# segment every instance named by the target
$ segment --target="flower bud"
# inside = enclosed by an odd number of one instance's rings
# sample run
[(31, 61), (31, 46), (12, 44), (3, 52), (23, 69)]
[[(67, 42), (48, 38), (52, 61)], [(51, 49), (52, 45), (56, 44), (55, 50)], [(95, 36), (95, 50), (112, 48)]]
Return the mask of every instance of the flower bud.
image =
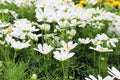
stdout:
[(35, 74), (33, 74), (31, 78), (31, 80), (36, 80), (37, 79), (37, 75)]

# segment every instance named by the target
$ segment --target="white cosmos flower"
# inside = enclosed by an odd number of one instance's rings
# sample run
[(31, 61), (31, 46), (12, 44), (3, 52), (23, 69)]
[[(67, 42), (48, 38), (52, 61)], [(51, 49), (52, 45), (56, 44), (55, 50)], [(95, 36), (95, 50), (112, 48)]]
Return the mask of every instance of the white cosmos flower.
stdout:
[(26, 37), (26, 33), (25, 33), (18, 27), (13, 27), (15, 28), (8, 29), (7, 32), (12, 36), (17, 37), (15, 38), (25, 39)]
[[(8, 28), (7, 28), (5, 32), (9, 33), (11, 36), (21, 39), (25, 39), (27, 37), (25, 36), (31, 35), (29, 34), (37, 31), (40, 29), (38, 29), (34, 26), (32, 26), (32, 23), (26, 19), (18, 19), (14, 21), (15, 23), (11, 26)], [(32, 39), (31, 36), (30, 38)]]
[(31, 45), (29, 43), (30, 41), (29, 39), (27, 42), (23, 43), (19, 41), (15, 41), (15, 39), (14, 39), (8, 35), (7, 36), (5, 40), (12, 46), (10, 47), (13, 47), (15, 49), (20, 49), (27, 48)]
[(116, 38), (108, 38), (107, 42), (107, 46), (110, 46), (110, 44), (114, 47), (116, 47), (115, 43), (119, 42), (118, 41), (118, 39)]
[(56, 51), (52, 52), (54, 53), (54, 58), (60, 61), (65, 61), (65, 60), (70, 58), (76, 53), (70, 53), (67, 51), (62, 50), (60, 51)]
[(79, 22), (80, 23), (79, 26), (80, 27), (84, 28), (86, 25), (90, 23), (88, 20), (81, 20), (83, 21)]
[(71, 20), (72, 16), (68, 9), (68, 6), (59, 6), (60, 9), (56, 11), (57, 17), (58, 20), (62, 20), (63, 21), (69, 19)]
[(68, 30), (67, 33), (68, 34), (72, 36), (72, 37), (75, 36), (76, 32), (76, 30), (75, 29), (71, 29), (71, 31)]
[(55, 20), (56, 20), (56, 14), (54, 9), (50, 7), (46, 7), (42, 10), (41, 8), (37, 8), (35, 9), (36, 15), (37, 20), (38, 18), (38, 22), (44, 21), (51, 22)]
[(96, 39), (92, 39), (91, 42), (92, 40), (93, 45), (99, 45), (103, 43), (101, 41)]
[(43, 25), (38, 25), (38, 26), (41, 30), (48, 31), (50, 30), (50, 25), (48, 24), (41, 24)]
[(104, 24), (102, 22), (98, 21), (94, 23), (92, 23), (92, 26), (98, 29), (101, 29), (102, 26), (103, 28)]
[(104, 33), (100, 35), (99, 33), (95, 39), (100, 40), (106, 40), (107, 42), (107, 46), (110, 46), (111, 43), (111, 46), (116, 47), (115, 43), (119, 41), (118, 40), (117, 38), (110, 38), (105, 34)]
[(26, 34), (30, 37), (30, 39), (37, 41), (38, 41), (38, 37), (41, 37), (43, 35), (41, 34), (37, 34), (30, 33)]
[(60, 26), (57, 25), (55, 26), (56, 30), (57, 30), (61, 32), (62, 30)]
[(69, 27), (69, 23), (66, 19), (65, 21), (60, 21), (60, 20), (56, 22), (59, 24), (60, 28), (63, 28), (61, 29), (68, 27)]
[(63, 50), (69, 51), (68, 52), (74, 48), (78, 45), (77, 43), (73, 43), (73, 41), (69, 41), (67, 44), (66, 42), (62, 40), (61, 43), (63, 47), (62, 48), (58, 48), (58, 49)]
[(38, 44), (38, 48), (35, 48), (33, 49), (43, 54), (48, 54), (52, 49), (53, 51), (53, 47), (45, 43), (42, 45), (43, 44)]
[(40, 30), (38, 29), (36, 29), (35, 26), (32, 26), (32, 23), (28, 20), (25, 18), (23, 19), (18, 19), (14, 21), (14, 23), (15, 21), (14, 26), (16, 26), (16, 28), (20, 28), (18, 29), (24, 32), (35, 32)]
[(119, 27), (120, 25), (119, 21), (116, 23), (119, 23), (119, 25), (115, 25), (114, 29), (115, 27), (115, 32), (119, 37), (120, 35), (120, 27)]
[(89, 38), (83, 39), (85, 38), (80, 38), (78, 39), (81, 44), (88, 44), (91, 40)]
[(108, 73), (114, 77), (120, 80), (120, 71), (119, 71), (114, 67), (111, 68), (111, 70), (108, 66)]
[(114, 77), (109, 76), (109, 75), (104, 78), (103, 78), (99, 75), (98, 74), (98, 78), (94, 77), (93, 75), (89, 75), (89, 78), (85, 78), (85, 80), (114, 80)]
[[(23, 7), (28, 6), (32, 6), (33, 5), (32, 2), (33, 1), (35, 0), (18, 0), (20, 1), (16, 0), (12, 0), (11, 4), (12, 3), (14, 3), (17, 7), (21, 7), (22, 6)], [(8, 1), (9, 0), (7, 0), (7, 1)]]
[(13, 26), (9, 26), (8, 28), (4, 29), (1, 31), (0, 32), (0, 33), (7, 34), (11, 33), (12, 31)]
[(47, 34), (43, 35), (45, 40), (49, 39), (50, 38), (55, 38), (55, 34), (53, 33), (49, 34)]
[(96, 35), (95, 39), (100, 40), (107, 40), (108, 38), (108, 36), (107, 35), (103, 33), (104, 34), (97, 34), (97, 37)]
[(99, 52), (112, 52), (113, 50), (112, 49), (104, 48), (99, 45), (98, 44), (96, 48), (90, 47), (88, 48)]
[(79, 23), (80, 22), (75, 19), (73, 19), (70, 24), (70, 26), (77, 26)]

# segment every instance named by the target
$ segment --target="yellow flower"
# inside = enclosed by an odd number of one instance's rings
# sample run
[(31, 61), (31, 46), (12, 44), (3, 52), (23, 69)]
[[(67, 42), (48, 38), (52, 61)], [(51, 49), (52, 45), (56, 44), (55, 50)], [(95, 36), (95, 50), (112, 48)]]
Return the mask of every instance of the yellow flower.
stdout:
[(83, 7), (83, 5), (79, 3), (80, 4), (76, 4), (77, 7)]
[(81, 3), (79, 4), (83, 4), (83, 5), (87, 4), (87, 2), (83, 0), (79, 2)]
[(120, 8), (120, 3), (118, 6), (119, 10)]
[(111, 2), (111, 3), (116, 1), (114, 0), (107, 0), (107, 2)]
[(112, 3), (111, 6), (114, 7), (118, 7), (119, 3), (119, 1), (116, 1)]
[(99, 3), (103, 0), (97, 0), (98, 4)]
[(104, 5), (109, 6), (112, 4), (109, 2), (105, 2)]

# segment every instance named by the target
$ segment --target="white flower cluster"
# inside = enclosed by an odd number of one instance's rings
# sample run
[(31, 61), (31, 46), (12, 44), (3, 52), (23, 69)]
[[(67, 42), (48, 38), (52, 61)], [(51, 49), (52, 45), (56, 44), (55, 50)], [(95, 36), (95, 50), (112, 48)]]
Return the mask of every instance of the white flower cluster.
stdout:
[[(43, 22), (41, 21), (48, 22), (54, 22), (54, 21), (58, 23), (58, 26), (57, 24), (59, 30), (64, 28), (69, 27), (73, 28), (75, 26), (85, 27), (86, 25), (90, 25), (92, 27), (100, 29), (101, 28), (105, 28), (103, 27), (108, 26), (108, 32), (110, 32), (110, 33), (114, 31), (116, 34), (120, 36), (120, 31), (119, 33), (120, 27), (119, 28), (120, 23), (119, 21), (120, 17), (120, 16), (119, 16), (114, 13), (108, 12), (103, 9), (95, 8), (97, 9), (93, 8), (88, 9), (76, 7), (71, 0), (64, 1), (62, 0), (41, 0), (41, 2), (37, 1), (35, 4), (36, 8), (35, 13), (36, 11), (36, 17), (38, 21), (39, 22)], [(110, 25), (106, 25), (103, 21), (107, 21), (109, 24)]]
[[(53, 53), (53, 57), (57, 60), (62, 61), (64, 61), (74, 56), (75, 54), (72, 50), (80, 44), (85, 45), (91, 43), (93, 45), (88, 48), (99, 52), (113, 52), (112, 48), (116, 48), (116, 43), (120, 42), (119, 41), (118, 39), (113, 37), (114, 36), (108, 37), (105, 33), (99, 34), (98, 33), (94, 39), (86, 38), (81, 38), (83, 37), (78, 38), (79, 43), (72, 41), (73, 37), (76, 35), (77, 31), (76, 32), (76, 27), (81, 27), (82, 30), (82, 28), (91, 27), (97, 29), (101, 29), (107, 26), (108, 28), (107, 32), (112, 33), (113, 31), (116, 35), (120, 36), (120, 16), (119, 16), (114, 13), (108, 12), (103, 9), (95, 8), (86, 9), (75, 6), (72, 0), (0, 0), (0, 4), (5, 4), (5, 1), (9, 3), (13, 3), (18, 7), (33, 6), (35, 6), (35, 18), (36, 18), (38, 22), (33, 23), (31, 22), (27, 19), (26, 18), (18, 19), (18, 14), (11, 10), (5, 9), (0, 9), (0, 14), (3, 13), (11, 13), (11, 14), (15, 19), (13, 23), (9, 23), (0, 21), (0, 44), (6, 44), (15, 49), (19, 50), (25, 48), (27, 48), (31, 46), (32, 41), (38, 41), (42, 38), (42, 41), (37, 43), (37, 48), (34, 47), (34, 50), (44, 55), (46, 55), (50, 53)], [(98, 74), (98, 79), (93, 76), (94, 75), (89, 75), (89, 78), (84, 78), (87, 80), (112, 80), (115, 78), (120, 79), (120, 72), (114, 67), (111, 68), (113, 69), (108, 68), (108, 73), (112, 76), (107, 76), (103, 78), (99, 75)], [(33, 79), (37, 79), (37, 75), (33, 74), (31, 78)], [(93, 3), (92, 0), (87, 0), (89, 3), (96, 4), (96, 2)], [(103, 21), (105, 21), (109, 24), (104, 24), (106, 23)], [(49, 42), (50, 40), (51, 38), (51, 42)]]
[(114, 50), (106, 48), (105, 48), (100, 45), (104, 45), (105, 43), (106, 47), (116, 47), (115, 43), (119, 42), (118, 41), (118, 39), (116, 38), (111, 38), (107, 36), (107, 35), (103, 33), (104, 34), (99, 34), (94, 38), (96, 39), (92, 39), (92, 41), (93, 45), (97, 45), (96, 48), (90, 47), (88, 48), (101, 52), (112, 52)]
[[(64, 43), (66, 42), (62, 40), (61, 43), (62, 47), (60, 48), (56, 48), (56, 51), (52, 52), (54, 53), (54, 58), (60, 61), (64, 61), (67, 60), (67, 59), (72, 57), (75, 53), (74, 52), (70, 53), (70, 50), (74, 49), (77, 45), (77, 43), (72, 44), (74, 43), (71, 41), (67, 42), (69, 43)], [(38, 49), (36, 48), (33, 49), (43, 54), (47, 54), (51, 52), (53, 49), (53, 47), (45, 43), (44, 42), (43, 46), (40, 44), (38, 44)]]
[[(85, 80), (114, 80), (116, 78), (118, 80), (120, 79), (120, 72), (115, 67), (112, 67), (111, 69), (108, 67), (108, 72), (110, 75), (107, 76), (104, 78), (101, 77), (100, 75), (98, 75), (98, 78), (95, 78), (93, 75), (89, 75), (89, 78), (86, 77)], [(110, 76), (111, 75), (111, 76)]]
[[(116, 38), (111, 38), (107, 36), (107, 35), (103, 33), (104, 34), (96, 34), (98, 35), (94, 38), (96, 39), (92, 39), (86, 38), (87, 39), (81, 38), (78, 39), (81, 44), (87, 44), (91, 42), (92, 42), (93, 45), (97, 47), (96, 48), (92, 47), (88, 47), (91, 49), (99, 52), (110, 52), (114, 51), (111, 49), (107, 49), (111, 47), (116, 47), (116, 44), (114, 43), (118, 43), (118, 39)], [(103, 47), (101, 46), (106, 45)], [(105, 47), (107, 48), (104, 48)]]
[[(9, 11), (13, 16), (14, 14), (15, 19), (13, 24), (2, 22), (0, 20), (0, 30), (1, 28), (0, 34), (0, 38), (2, 38), (4, 33), (6, 35), (5, 40), (5, 41), (11, 45), (11, 47), (20, 49), (25, 48), (30, 46), (29, 42), (32, 40), (38, 41), (41, 36), (46, 40), (52, 37), (53, 41), (53, 45), (55, 40), (57, 42), (57, 46), (60, 45), (62, 45), (62, 47), (57, 48), (56, 51), (52, 52), (54, 53), (54, 58), (59, 59), (57, 60), (63, 61), (73, 56), (76, 53), (71, 53), (69, 52), (79, 44), (77, 43), (73, 43), (73, 41), (71, 40), (76, 34), (76, 26), (82, 27), (83, 29), (87, 25), (92, 26), (90, 27), (101, 29), (99, 28), (104, 28), (104, 26), (107, 26), (103, 23), (103, 19), (104, 21), (108, 21), (109, 25), (106, 25), (109, 27), (108, 31), (111, 32), (114, 30), (116, 31), (116, 34), (120, 36), (119, 29), (119, 18), (120, 16), (115, 15), (115, 14), (110, 12), (106, 12), (104, 9), (94, 8), (87, 9), (76, 7), (72, 1), (72, 0), (27, 0), (19, 0), (21, 1), (16, 0), (12, 0), (7, 2), (12, 2), (16, 4), (18, 6), (23, 6), (24, 4), (33, 2), (34, 6), (36, 7), (35, 11), (36, 15), (35, 16), (37, 19), (38, 23), (32, 23), (28, 20), (25, 18), (21, 19), (17, 19), (17, 17), (18, 15), (13, 11), (6, 9), (0, 10), (0, 12), (8, 13)], [(103, 33), (104, 34), (99, 34), (93, 39), (85, 38), (87, 39), (81, 38), (79, 38), (78, 41), (82, 44), (87, 44), (91, 42), (92, 42), (93, 46), (97, 46), (94, 48), (95, 47), (90, 47), (90, 49), (101, 52), (111, 52), (114, 50), (112, 49), (108, 49), (109, 46), (109, 48), (116, 47), (115, 43), (119, 42), (117, 38), (111, 38), (107, 36), (107, 35)], [(50, 45), (49, 45), (46, 43), (39, 43), (38, 46), (38, 48), (33, 48), (37, 51), (38, 51), (43, 54), (48, 54), (51, 50), (55, 49)], [(65, 38), (64, 35), (67, 35), (67, 37), (69, 41), (64, 41)], [(51, 29), (54, 29), (54, 33), (50, 33)], [(0, 41), (0, 43), (4, 44), (5, 43), (4, 41)], [(59, 37), (58, 34), (60, 31), (61, 35)], [(55, 24), (52, 27), (51, 23)], [(103, 46), (104, 43), (107, 46)], [(20, 46), (16, 46), (15, 44), (19, 45)], [(17, 41), (15, 40), (18, 39)]]
[[(57, 48), (57, 51), (52, 52), (54, 53), (54, 58), (60, 61), (65, 61), (67, 59), (72, 57), (75, 53), (73, 52), (70, 53), (71, 50), (75, 48), (78, 44), (77, 43), (73, 43), (73, 41), (69, 41), (67, 44), (65, 41), (61, 40), (61, 43), (62, 47), (61, 48)], [(58, 51), (59, 50), (61, 51)]]
[[(14, 20), (14, 24), (7, 23), (0, 21), (0, 31), (1, 29), (0, 34), (0, 38), (4, 38), (5, 40), (4, 41), (0, 40), (1, 45), (2, 44), (6, 44), (4, 43), (6, 42), (11, 45), (11, 47), (15, 48), (16, 49), (21, 49), (26, 48), (30, 46), (29, 42), (32, 40), (36, 40), (37, 42), (38, 38), (39, 37), (43, 35), (39, 34), (35, 34), (34, 32), (40, 31), (39, 30), (39, 29), (32, 25), (32, 24), (29, 20), (25, 19), (16, 19), (18, 20)], [(5, 37), (2, 35), (7, 35)], [(17, 42), (16, 40), (17, 38)], [(25, 42), (26, 41), (28, 42)]]
[[(34, 4), (31, 4), (37, 0), (0, 0), (0, 4), (8, 5), (6, 4), (9, 3), (10, 4), (14, 3), (17, 7), (19, 7), (32, 6)], [(7, 2), (7, 3), (6, 3), (6, 2)]]
[[(84, 27), (88, 24), (94, 27), (99, 29), (105, 27), (103, 26), (108, 26), (108, 32), (114, 32), (118, 35), (120, 36), (120, 31), (119, 33), (120, 27), (119, 29), (120, 21), (119, 23), (120, 16), (116, 15), (115, 13), (107, 12), (103, 9), (95, 8), (97, 9), (93, 8), (88, 9), (76, 7), (72, 1), (73, 0), (18, 0), (20, 1), (16, 0), (2, 0), (1, 3), (6, 1), (7, 2), (11, 3), (15, 3), (15, 5), (20, 6), (25, 6), (25, 4), (28, 5), (32, 5), (32, 3), (35, 7), (36, 5), (36, 9), (35, 11), (36, 13), (36, 17), (38, 21), (39, 22), (43, 21), (48, 22), (52, 22), (54, 21), (58, 23), (60, 25), (58, 25), (60, 29), (62, 28), (76, 26)], [(105, 25), (105, 23), (103, 23), (103, 19), (105, 21), (109, 21), (109, 25)], [(11, 15), (15, 15), (15, 13), (11, 11), (9, 11), (13, 14)], [(88, 1), (92, 2), (96, 2), (93, 0), (93, 1), (88, 0)], [(6, 9), (5, 11), (7, 11)]]

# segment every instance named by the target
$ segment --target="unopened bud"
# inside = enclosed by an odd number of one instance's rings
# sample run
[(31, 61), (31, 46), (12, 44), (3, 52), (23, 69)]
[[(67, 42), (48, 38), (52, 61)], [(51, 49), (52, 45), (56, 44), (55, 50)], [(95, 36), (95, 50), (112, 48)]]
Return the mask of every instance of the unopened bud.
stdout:
[(31, 78), (31, 80), (36, 80), (37, 79), (37, 75), (35, 74), (33, 74)]

